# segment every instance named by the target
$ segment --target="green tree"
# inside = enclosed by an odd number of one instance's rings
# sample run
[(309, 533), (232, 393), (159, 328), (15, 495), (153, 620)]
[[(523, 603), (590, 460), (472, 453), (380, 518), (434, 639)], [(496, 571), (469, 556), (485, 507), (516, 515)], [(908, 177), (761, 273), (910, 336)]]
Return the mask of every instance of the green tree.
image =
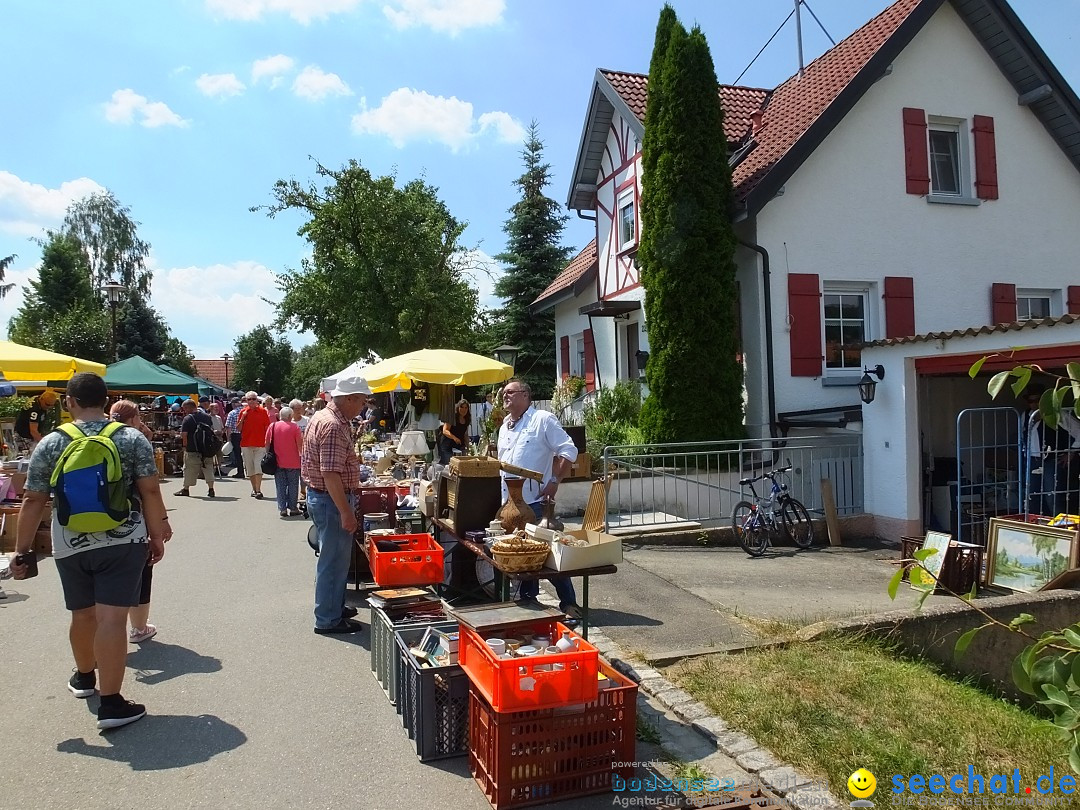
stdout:
[(532, 314), (528, 307), (554, 279), (570, 259), (570, 250), (560, 244), (567, 217), (561, 213), (561, 206), (543, 192), (551, 181), (551, 166), (543, 161), (543, 142), (539, 139), (537, 121), (532, 121), (521, 154), (526, 171), (514, 181), (521, 194), (520, 198), (509, 210), (510, 216), (503, 227), (508, 239), (506, 252), (494, 257), (504, 265), (504, 272), (495, 285), (495, 293), (506, 301), (495, 314), (495, 330), (505, 342), (519, 346), (517, 369), (530, 385), (537, 399), (549, 399), (555, 382), (554, 317), (550, 312), (539, 315)]
[(652, 133), (646, 129), (643, 160), (643, 210), (649, 210), (642, 231), (638, 259), (643, 287), (651, 357), (645, 370), (649, 393), (641, 412), (640, 425), (647, 443), (729, 439), (742, 435), (742, 371), (736, 360), (737, 343), (735, 238), (731, 221), (734, 199), (715, 70), (704, 34), (696, 26), (688, 35), (679, 22), (665, 22), (666, 8), (658, 26), (658, 37), (668, 39), (658, 81), (649, 80), (650, 107), (659, 92), (661, 108)]
[[(285, 338), (275, 339), (267, 326), (258, 326), (248, 333), (237, 338), (235, 342), (234, 363), (235, 387), (273, 393), (282, 396), (291, 396), (293, 392), (287, 390), (287, 384), (292, 372), (293, 364), (293, 350)], [(262, 380), (257, 387), (255, 379)]]
[[(118, 355), (121, 360), (137, 355), (154, 362), (165, 357), (169, 334), (168, 327), (158, 313), (141, 297), (136, 296), (128, 299), (123, 305), (118, 313), (117, 332)], [(172, 363), (168, 364), (180, 368)]]
[(354, 160), (341, 169), (333, 170), (316, 163), (316, 174), (325, 187), (305, 186), (295, 180), (278, 180), (272, 189), (274, 203), (251, 210), (265, 210), (270, 218), (287, 211), (298, 211), (306, 220), (297, 232), (311, 244), (312, 256), (302, 262), (300, 270), (288, 270), (277, 278), (284, 297), (278, 306), (277, 328), (293, 325), (313, 333), (320, 342), (340, 346), (353, 358), (372, 352), (387, 357), (420, 348), (459, 348), (468, 344), (477, 308), (477, 294), (465, 278), (467, 255), (459, 240), (467, 224), (456, 220), (437, 195), (437, 189), (417, 179), (398, 187), (395, 175), (376, 177)]
[(126, 287), (129, 296), (146, 297), (150, 295), (152, 272), (144, 266), (151, 246), (137, 236), (138, 223), (132, 219), (130, 209), (122, 205), (112, 192), (104, 191), (83, 198), (71, 204), (67, 211), (61, 231), (77, 238), (86, 256), (92, 286), (97, 289), (110, 280), (117, 280)]
[(194, 355), (181, 340), (170, 334), (165, 340), (162, 358), (165, 363), (175, 369), (191, 376), (196, 374), (194, 363)]
[(340, 347), (317, 342), (299, 349), (295, 356), (291, 373), (284, 390), (291, 392), (291, 396), (307, 399), (317, 394), (322, 379), (343, 369), (356, 359)]
[(0, 299), (6, 296), (10, 290), (14, 288), (14, 283), (3, 283), (6, 272), (13, 263), (16, 258), (16, 253), (0, 259)]
[(68, 311), (55, 316), (47, 325), (42, 336), (43, 340), (35, 345), (43, 343), (51, 350), (59, 353), (108, 364), (113, 361), (111, 350), (111, 324), (107, 315), (98, 306), (82, 304)]
[[(70, 334), (59, 341), (65, 346), (94, 347), (103, 315), (101, 304), (91, 288), (86, 260), (79, 241), (67, 234), (48, 232), (42, 247), (42, 260), (37, 272), (37, 278), (29, 281), (23, 303), (9, 324), (9, 334), (12, 340), (56, 351), (67, 351), (53, 340), (52, 334)], [(79, 319), (88, 319), (86, 331), (79, 327)], [(95, 360), (100, 358), (92, 353), (77, 356)], [(110, 335), (106, 330), (106, 348)], [(58, 326), (62, 318), (65, 325)]]

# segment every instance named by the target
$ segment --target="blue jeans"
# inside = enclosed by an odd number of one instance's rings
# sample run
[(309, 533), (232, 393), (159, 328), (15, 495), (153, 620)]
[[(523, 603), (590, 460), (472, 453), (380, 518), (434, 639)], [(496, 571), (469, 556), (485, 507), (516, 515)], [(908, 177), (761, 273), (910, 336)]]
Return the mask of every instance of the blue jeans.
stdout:
[[(317, 563), (315, 593), (315, 627), (324, 629), (332, 627), (341, 621), (352, 551), (353, 535), (342, 527), (339, 511), (328, 493), (315, 491), (309, 488), (307, 497), (308, 513), (315, 525), (319, 546)], [(351, 508), (355, 509), (356, 496), (350, 493), (347, 497)]]
[[(550, 579), (557, 593), (561, 610), (570, 605), (577, 605), (575, 590), (570, 576), (560, 575)], [(519, 598), (536, 598), (539, 593), (539, 580), (522, 580), (519, 594)], [(538, 522), (542, 516), (542, 506), (540, 502), (535, 502), (530, 505)]]
[(244, 468), (241, 449), (241, 434), (238, 432), (231, 432), (229, 435), (229, 440), (232, 445), (233, 449), (231, 456), (233, 466), (237, 475), (244, 478)]
[(298, 511), (299, 480), (300, 472), (298, 468), (292, 469), (279, 467), (275, 475), (276, 500), (279, 511), (291, 510)]

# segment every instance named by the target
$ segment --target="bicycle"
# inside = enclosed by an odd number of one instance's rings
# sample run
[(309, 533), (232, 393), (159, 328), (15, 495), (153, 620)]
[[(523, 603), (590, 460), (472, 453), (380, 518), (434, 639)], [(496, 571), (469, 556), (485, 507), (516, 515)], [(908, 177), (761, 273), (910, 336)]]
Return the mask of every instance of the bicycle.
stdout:
[[(810, 548), (814, 539), (814, 529), (808, 511), (802, 503), (789, 494), (787, 484), (778, 481), (778, 476), (788, 473), (792, 470), (792, 464), (788, 466), (738, 481), (741, 487), (749, 486), (754, 501), (743, 500), (737, 503), (732, 510), (732, 528), (741, 548), (752, 557), (762, 556), (769, 546), (771, 536), (782, 529), (788, 538), (800, 549)], [(754, 483), (767, 479), (772, 483), (767, 499), (758, 495)]]

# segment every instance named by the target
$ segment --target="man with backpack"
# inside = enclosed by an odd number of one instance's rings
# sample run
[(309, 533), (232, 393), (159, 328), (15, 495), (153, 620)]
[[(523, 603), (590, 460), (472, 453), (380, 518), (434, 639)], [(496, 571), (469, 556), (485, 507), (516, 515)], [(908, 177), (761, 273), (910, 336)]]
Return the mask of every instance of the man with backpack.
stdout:
[(11, 571), (15, 579), (24, 579), (33, 571), (28, 562), (36, 531), (51, 492), (54, 497), (52, 528), (53, 555), (71, 618), (69, 638), (76, 666), (67, 686), (76, 697), (88, 698), (100, 692), (97, 725), (100, 729), (116, 728), (136, 721), (145, 715), (145, 707), (121, 697), (128, 648), (127, 615), (130, 608), (138, 605), (143, 568), (162, 560), (165, 544), (172, 536), (159, 486), (152, 446), (139, 431), (109, 419), (104, 410), (108, 394), (104, 379), (92, 373), (78, 373), (68, 383), (65, 403), (74, 420), (43, 438), (31, 456)]
[(215, 476), (214, 470), (215, 458), (222, 445), (220, 439), (214, 432), (211, 417), (207, 414), (197, 410), (195, 401), (188, 399), (182, 404), (183, 420), (181, 424), (181, 438), (185, 451), (183, 472), (184, 476), (182, 489), (174, 494), (178, 496), (188, 496), (190, 487), (197, 482), (201, 473), (208, 485), (208, 498), (215, 498), (214, 484)]

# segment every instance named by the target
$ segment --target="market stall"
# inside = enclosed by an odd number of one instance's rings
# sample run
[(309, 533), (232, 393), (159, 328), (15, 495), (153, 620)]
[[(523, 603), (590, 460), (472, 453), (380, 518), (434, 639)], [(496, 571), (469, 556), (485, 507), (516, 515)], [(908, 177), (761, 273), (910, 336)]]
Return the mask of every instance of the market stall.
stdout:
[(4, 340), (0, 342), (0, 374), (9, 381), (64, 381), (69, 379), (76, 373), (89, 371), (103, 376), (106, 371), (105, 365), (95, 362), (31, 347)]

